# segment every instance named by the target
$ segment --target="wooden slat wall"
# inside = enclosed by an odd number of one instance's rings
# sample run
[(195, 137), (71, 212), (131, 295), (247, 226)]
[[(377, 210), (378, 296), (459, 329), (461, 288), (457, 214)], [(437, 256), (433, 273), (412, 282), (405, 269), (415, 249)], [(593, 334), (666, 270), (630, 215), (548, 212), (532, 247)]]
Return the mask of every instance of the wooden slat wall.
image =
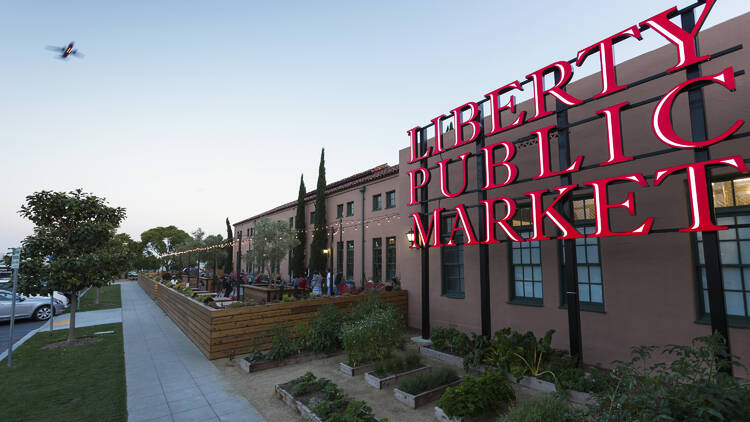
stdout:
[[(210, 360), (229, 356), (231, 350), (236, 355), (250, 352), (254, 342), (258, 342), (258, 348), (263, 351), (270, 346), (273, 328), (280, 324), (292, 329), (297, 323), (305, 321), (312, 322), (319, 307), (331, 303), (348, 313), (354, 305), (368, 296), (363, 295), (328, 297), (305, 301), (268, 304), (232, 309), (215, 309), (207, 306), (159, 283), (153, 283), (157, 289), (155, 301), (175, 323), (196, 345)], [(394, 304), (406, 317), (407, 311), (407, 291), (395, 291), (378, 293), (380, 300)], [(146, 290), (145, 283), (141, 284), (140, 276), (139, 283)]]
[(144, 275), (139, 273), (138, 276), (137, 281), (140, 286), (144, 291), (145, 293), (155, 300), (157, 296), (157, 285), (160, 284), (149, 278)]

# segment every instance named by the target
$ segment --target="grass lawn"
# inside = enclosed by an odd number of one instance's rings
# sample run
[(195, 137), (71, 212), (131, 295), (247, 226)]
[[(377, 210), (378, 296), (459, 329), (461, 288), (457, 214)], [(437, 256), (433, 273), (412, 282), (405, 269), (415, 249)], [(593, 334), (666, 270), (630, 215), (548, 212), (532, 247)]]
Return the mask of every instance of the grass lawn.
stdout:
[(104, 339), (100, 342), (49, 350), (39, 350), (43, 345), (67, 339), (67, 330), (54, 331), (51, 337), (47, 331), (37, 333), (13, 353), (12, 368), (7, 369), (7, 359), (0, 363), (0, 418), (3, 422), (52, 420), (67, 421), (127, 421), (125, 369), (122, 330), (122, 323), (76, 328), (76, 338), (95, 336), (94, 332), (111, 331), (115, 333), (99, 335)]
[[(95, 310), (117, 308), (121, 307), (121, 292), (119, 284), (111, 284), (111, 285), (103, 287), (100, 294), (100, 304), (96, 306), (96, 288), (90, 288), (83, 297), (81, 297), (78, 305), (77, 312), (91, 311)], [(70, 313), (70, 307), (69, 307), (62, 313)]]

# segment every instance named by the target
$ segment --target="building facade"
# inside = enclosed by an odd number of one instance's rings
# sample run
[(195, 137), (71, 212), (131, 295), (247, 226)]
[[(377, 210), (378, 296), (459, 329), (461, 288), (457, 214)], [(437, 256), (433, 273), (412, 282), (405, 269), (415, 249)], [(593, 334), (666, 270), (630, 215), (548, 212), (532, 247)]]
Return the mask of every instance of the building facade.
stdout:
[[(385, 164), (326, 185), (326, 216), (329, 254), (327, 267), (335, 274), (341, 273), (344, 280), (353, 280), (358, 285), (369, 280), (384, 281), (399, 277), (398, 250), (409, 246), (402, 240), (397, 242), (396, 232), (402, 218), (396, 191), (398, 180), (398, 167)], [(298, 201), (293, 201), (234, 224), (235, 236), (242, 237), (243, 252), (247, 251), (255, 222), (262, 217), (267, 217), (273, 221), (284, 221), (294, 228)], [(312, 239), (316, 192), (312, 190), (305, 196), (306, 263), (309, 267), (310, 246)], [(289, 254), (280, 262), (276, 272), (286, 279), (292, 277)], [(241, 266), (246, 272), (251, 269), (245, 261)], [(235, 245), (234, 256), (238, 253)]]
[[(655, 184), (658, 170), (693, 162), (694, 151), (667, 147), (656, 136), (650, 123), (659, 99), (687, 78), (684, 70), (647, 80), (677, 62), (676, 47), (671, 44), (617, 65), (617, 82), (628, 89), (568, 109), (570, 156), (583, 157), (577, 172), (541, 177), (539, 137), (529, 135), (560, 122), (555, 113), (486, 138), (485, 146), (504, 141), (516, 145), (511, 162), (519, 169), (515, 183), (485, 191), (487, 198), (513, 198), (517, 209), (508, 225), (524, 240), (533, 236), (531, 192), (544, 191), (542, 208), (551, 205), (558, 186), (577, 185), (570, 194), (573, 201), (572, 226), (585, 237), (575, 240), (583, 356), (586, 363), (608, 365), (615, 359), (628, 360), (631, 346), (642, 345), (689, 344), (692, 338), (711, 334), (702, 234), (675, 231), (691, 225), (691, 196), (686, 172), (675, 173)], [(477, 160), (469, 158), (464, 175), (460, 154), (479, 155), (473, 142), (448, 150), (454, 138), (453, 130), (441, 130), (445, 152), (428, 157), (426, 166), (420, 161), (411, 163), (411, 148), (400, 150), (399, 190), (403, 204), (408, 203), (413, 185), (409, 175), (421, 167), (429, 169), (429, 213), (441, 207), (439, 241), (430, 236), (426, 241), (447, 244), (452, 236), (456, 246), (429, 247), (429, 315), (431, 327), (452, 327), (479, 334), (481, 327), (480, 247), (466, 244), (466, 230), (460, 230), (457, 207), (463, 205), (477, 239), (486, 238), (479, 225), (485, 214), (478, 198)], [(506, 327), (542, 335), (549, 329), (556, 330), (552, 346), (567, 349), (569, 345), (567, 305), (562, 273), (563, 259), (561, 232), (551, 218), (543, 217), (543, 232), (550, 240), (510, 242), (500, 228), (493, 224), (498, 243), (488, 245), (490, 323), (493, 331)], [(750, 226), (718, 231), (731, 349), (745, 365), (750, 366)], [(718, 74), (730, 66), (735, 73), (735, 92), (715, 83), (703, 87), (708, 139), (713, 139), (750, 114), (750, 83), (741, 70), (750, 68), (750, 51), (744, 48), (716, 56), (699, 66), (703, 75)], [(714, 202), (719, 225), (750, 224), (750, 176), (724, 165), (711, 170), (714, 177)], [(652, 217), (651, 234), (596, 238), (594, 190), (587, 182), (631, 174), (643, 175), (645, 183), (625, 182), (608, 186), (609, 204), (626, 201), (633, 191), (633, 215), (623, 207), (608, 210), (612, 231), (631, 231)], [(739, 44), (750, 45), (750, 15), (746, 14), (699, 33), (700, 53), (712, 55)], [(409, 326), (422, 326), (421, 249), (403, 249), (398, 257), (405, 289), (409, 291)], [(602, 110), (624, 102), (638, 104), (620, 112), (623, 155), (636, 158), (612, 166), (599, 164), (608, 161), (608, 130)], [(738, 132), (708, 148), (712, 159), (734, 156), (750, 159), (750, 143), (746, 123)], [(679, 95), (670, 111), (675, 132), (684, 139), (692, 139), (687, 93)], [(603, 88), (599, 73), (568, 84), (565, 91), (577, 98), (590, 98)], [(538, 104), (530, 100), (516, 105), (515, 113), (505, 112), (503, 124), (508, 125), (523, 113), (532, 117)], [(411, 214), (420, 212), (420, 205), (403, 206), (398, 237), (412, 229)], [(561, 171), (557, 137), (549, 136), (549, 163), (553, 172)], [(439, 162), (447, 160), (447, 182), (441, 190)], [(493, 169), (497, 184), (508, 175), (501, 165)], [(451, 199), (444, 194), (460, 192), (465, 180), (468, 193)], [(500, 202), (494, 208), (497, 220), (508, 210)], [(546, 109), (555, 111), (555, 98), (547, 94)], [(494, 162), (501, 162), (504, 150), (501, 146), (494, 151)], [(470, 127), (464, 127), (464, 140), (473, 133)], [(433, 135), (425, 144), (436, 148)], [(426, 228), (431, 214), (422, 216)], [(487, 116), (483, 128), (493, 125)], [(738, 370), (740, 376), (749, 377), (745, 370)]]

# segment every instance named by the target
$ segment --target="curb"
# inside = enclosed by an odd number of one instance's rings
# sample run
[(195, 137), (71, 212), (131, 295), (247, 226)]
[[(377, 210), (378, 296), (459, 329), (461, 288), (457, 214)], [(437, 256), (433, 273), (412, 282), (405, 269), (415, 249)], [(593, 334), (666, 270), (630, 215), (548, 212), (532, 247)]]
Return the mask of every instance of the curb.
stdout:
[[(29, 332), (22, 338), (12, 345), (12, 350), (14, 351), (35, 334), (39, 331), (48, 326), (49, 321), (41, 326)], [(7, 356), (10, 349), (0, 353), (0, 362), (4, 360)]]

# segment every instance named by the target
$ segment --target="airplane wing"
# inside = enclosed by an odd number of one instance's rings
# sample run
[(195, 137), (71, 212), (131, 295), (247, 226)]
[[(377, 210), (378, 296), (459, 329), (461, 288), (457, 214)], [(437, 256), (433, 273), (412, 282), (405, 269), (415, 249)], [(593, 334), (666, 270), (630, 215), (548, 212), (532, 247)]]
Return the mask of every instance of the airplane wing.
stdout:
[(78, 52), (78, 50), (74, 50), (69, 54), (75, 56), (79, 58), (82, 58), (86, 56), (82, 53)]
[(65, 51), (65, 47), (48, 46), (44, 47), (48, 50), (59, 52), (61, 52)]

